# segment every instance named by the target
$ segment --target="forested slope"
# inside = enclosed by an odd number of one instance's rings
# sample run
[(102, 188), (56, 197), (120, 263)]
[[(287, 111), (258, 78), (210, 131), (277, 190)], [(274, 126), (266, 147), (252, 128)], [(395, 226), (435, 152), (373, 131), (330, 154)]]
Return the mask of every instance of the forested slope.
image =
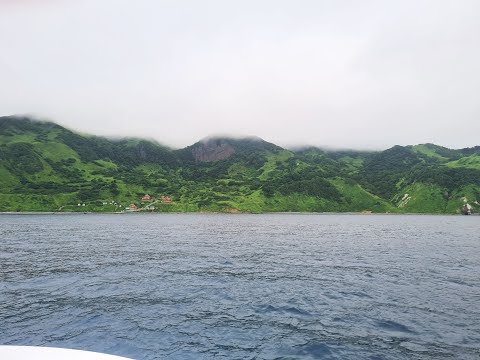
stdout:
[[(395, 146), (382, 152), (328, 151), (311, 147), (298, 150), (289, 150), (256, 138), (208, 138), (183, 149), (171, 149), (153, 141), (132, 138), (116, 140), (101, 137), (78, 134), (54, 123), (35, 121), (27, 117), (0, 117), (0, 211), (123, 211), (133, 203), (137, 210), (182, 212), (187, 211), (262, 212), (278, 211), (353, 212), (366, 211), (381, 212), (457, 213), (467, 204), (474, 211), (480, 207), (480, 147), (454, 150), (431, 144), (411, 146)], [(153, 199), (141, 200), (148, 193)], [(172, 200), (162, 202), (162, 196)]]

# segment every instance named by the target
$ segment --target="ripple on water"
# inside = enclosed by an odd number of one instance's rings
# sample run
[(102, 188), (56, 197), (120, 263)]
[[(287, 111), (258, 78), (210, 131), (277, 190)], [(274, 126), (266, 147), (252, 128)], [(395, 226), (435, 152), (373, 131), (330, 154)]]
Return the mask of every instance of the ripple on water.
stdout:
[(470, 235), (478, 232), (478, 221), (472, 217), (411, 216), (215, 215), (172, 215), (132, 216), (99, 215), (95, 216), (0, 216), (0, 325), (0, 344), (48, 345), (111, 353), (139, 359), (279, 358), (344, 359), (480, 359), (480, 311), (477, 281), (480, 277), (480, 241)]

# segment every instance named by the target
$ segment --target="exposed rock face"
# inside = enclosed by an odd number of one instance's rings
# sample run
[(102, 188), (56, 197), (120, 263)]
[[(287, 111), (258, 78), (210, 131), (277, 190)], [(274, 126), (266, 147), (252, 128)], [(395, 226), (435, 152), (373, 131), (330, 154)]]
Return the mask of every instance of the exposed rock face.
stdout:
[(411, 197), (407, 192), (402, 198), (398, 204), (398, 208), (402, 208), (406, 206), (411, 199)]
[(228, 143), (224, 140), (220, 139), (211, 139), (204, 142), (200, 145), (192, 149), (192, 154), (196, 162), (209, 162), (227, 159), (235, 153), (235, 149)]
[(471, 205), (467, 203), (465, 203), (465, 204), (461, 211), (463, 213), (461, 214), (467, 215), (471, 215), (473, 209)]

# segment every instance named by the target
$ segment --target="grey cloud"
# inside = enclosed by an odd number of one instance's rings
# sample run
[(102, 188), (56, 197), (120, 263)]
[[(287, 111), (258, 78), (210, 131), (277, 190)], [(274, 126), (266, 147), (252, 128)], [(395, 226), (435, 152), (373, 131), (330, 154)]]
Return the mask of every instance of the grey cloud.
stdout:
[(306, 143), (331, 147), (384, 148), (397, 144), (432, 142), (453, 147), (478, 146), (480, 75), (480, 24), (477, 20), (480, 3), (475, 1), (143, 1), (23, 1), (17, 6), (0, 2), (0, 114), (33, 113), (81, 131), (106, 135), (147, 136), (173, 146), (184, 146), (208, 135), (222, 133), (254, 135), (282, 145)]

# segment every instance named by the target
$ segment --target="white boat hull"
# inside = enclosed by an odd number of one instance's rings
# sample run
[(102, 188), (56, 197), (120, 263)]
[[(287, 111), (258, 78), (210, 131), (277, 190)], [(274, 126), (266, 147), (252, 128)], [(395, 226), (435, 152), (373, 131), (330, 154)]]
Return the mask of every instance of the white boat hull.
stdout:
[(69, 349), (49, 347), (25, 346), (14, 346), (6, 345), (4, 346), (0, 346), (0, 359), (5, 360), (28, 360), (32, 359), (39, 360), (62, 360), (66, 359), (71, 360), (125, 360), (129, 358), (93, 352), (87, 351)]

